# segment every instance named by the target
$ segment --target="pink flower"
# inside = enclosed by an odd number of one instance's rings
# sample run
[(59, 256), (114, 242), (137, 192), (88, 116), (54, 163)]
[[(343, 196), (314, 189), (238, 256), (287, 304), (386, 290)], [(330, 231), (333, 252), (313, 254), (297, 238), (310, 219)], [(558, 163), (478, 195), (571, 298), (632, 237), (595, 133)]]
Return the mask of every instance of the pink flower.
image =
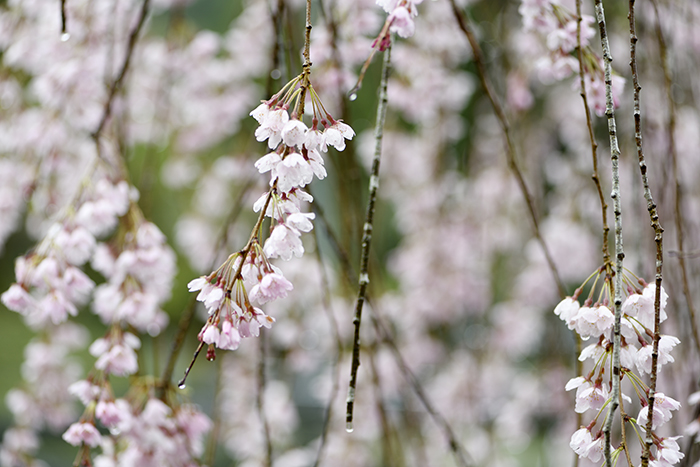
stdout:
[(88, 260), (91, 255), (96, 243), (94, 236), (84, 228), (79, 226), (70, 232), (63, 228), (59, 231), (54, 240), (56, 247), (61, 250), (69, 263), (78, 266), (82, 265)]
[(264, 275), (262, 280), (251, 289), (250, 296), (250, 300), (255, 300), (261, 305), (270, 301), (286, 297), (288, 292), (293, 289), (293, 284), (280, 274), (274, 273)]
[(83, 404), (87, 406), (91, 402), (98, 399), (102, 391), (100, 387), (91, 383), (86, 380), (81, 380), (71, 384), (68, 388), (68, 392), (73, 395), (79, 398)]
[(582, 377), (577, 377), (568, 382), (565, 389), (568, 391), (577, 388), (575, 412), (582, 413), (590, 409), (599, 410), (608, 399), (608, 391), (604, 384), (593, 384)]
[(97, 358), (95, 366), (98, 370), (102, 370), (106, 373), (120, 376), (124, 376), (135, 373), (138, 369), (138, 362), (136, 354), (133, 350), (140, 347), (140, 341), (133, 334), (125, 333), (122, 342), (114, 343), (108, 341), (104, 338), (99, 338), (90, 346), (89, 350), (92, 355)]
[(106, 401), (102, 400), (97, 403), (95, 410), (96, 416), (105, 427), (112, 428), (119, 426), (131, 418), (131, 410), (129, 404), (123, 399), (118, 399), (115, 401)]
[(303, 245), (300, 238), (300, 234), (298, 230), (289, 227), (283, 224), (279, 224), (274, 229), (271, 235), (265, 242), (263, 249), (265, 255), (269, 258), (281, 257), (283, 260), (287, 261), (291, 259), (292, 255), (299, 257), (303, 256), (304, 250)]
[(35, 299), (21, 285), (14, 283), (7, 291), (2, 294), (1, 299), (3, 304), (10, 310), (23, 314), (27, 313), (32, 308), (36, 307), (37, 303)]
[(84, 443), (86, 446), (95, 447), (99, 445), (101, 441), (101, 436), (99, 432), (93, 424), (89, 423), (76, 422), (72, 424), (62, 436), (65, 441), (74, 446), (78, 446)]
[(204, 329), (200, 334), (200, 340), (207, 344), (213, 344), (218, 346), (219, 344), (220, 333), (218, 327), (211, 324), (207, 323)]
[(225, 319), (222, 324), (222, 329), (219, 341), (218, 347), (222, 349), (231, 350), (236, 350), (239, 345), (241, 337), (238, 330), (234, 327), (229, 319)]
[(413, 36), (415, 29), (415, 24), (409, 12), (405, 7), (401, 6), (394, 9), (387, 20), (391, 23), (390, 32), (396, 32), (400, 37), (405, 38)]

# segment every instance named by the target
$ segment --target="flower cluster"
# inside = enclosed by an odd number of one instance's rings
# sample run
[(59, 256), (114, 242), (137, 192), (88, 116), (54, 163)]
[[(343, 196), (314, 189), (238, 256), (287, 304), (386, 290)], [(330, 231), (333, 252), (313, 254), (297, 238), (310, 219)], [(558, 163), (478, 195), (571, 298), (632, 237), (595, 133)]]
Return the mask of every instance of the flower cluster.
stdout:
[(92, 307), (94, 312), (101, 317), (105, 324), (122, 322), (133, 326), (140, 331), (155, 336), (167, 325), (168, 317), (159, 307), (170, 297), (170, 285), (175, 274), (175, 255), (166, 242), (165, 237), (154, 224), (144, 220), (139, 210), (131, 209), (128, 216), (132, 222), (131, 229), (111, 244), (101, 243), (97, 245), (92, 261), (93, 268), (108, 278), (107, 282), (97, 287)]
[[(543, 39), (547, 53), (536, 60), (535, 67), (542, 82), (550, 83), (563, 80), (579, 72), (579, 61), (574, 55), (578, 46), (578, 17), (556, 1), (522, 0), (519, 11), (523, 19), (524, 31), (536, 34)], [(595, 54), (589, 45), (590, 39), (595, 35), (594, 18), (589, 15), (582, 15), (580, 39), (583, 59), (584, 78), (588, 99), (598, 116), (602, 116), (605, 111), (605, 86), (602, 59)], [(619, 104), (619, 97), (624, 87), (625, 79), (615, 74), (613, 78), (614, 102), (616, 108)], [(579, 80), (575, 80), (575, 86), (579, 86)]]
[[(313, 230), (314, 214), (302, 212), (303, 203), (313, 201), (313, 197), (301, 189), (316, 177), (321, 180), (327, 176), (322, 155), (331, 145), (341, 152), (346, 146), (346, 142), (355, 136), (351, 127), (339, 120), (334, 119), (326, 109), (310, 83), (304, 85), (305, 75), (300, 75), (285, 85), (276, 95), (260, 104), (250, 114), (260, 124), (255, 133), (257, 141), (266, 141), (272, 151), (258, 160), (254, 165), (261, 174), (270, 173), (269, 190), (254, 203), (253, 209), (261, 215), (247, 246), (239, 252), (233, 254), (214, 272), (191, 281), (188, 285), (190, 291), (200, 291), (196, 299), (203, 302), (210, 316), (198, 336), (201, 342), (208, 345), (207, 359), (215, 359), (215, 348), (236, 350), (242, 337), (258, 336), (260, 326), (269, 327), (275, 320), (256, 306), (284, 297), (293, 289), (292, 283), (285, 278), (280, 269), (270, 263), (270, 259), (280, 258), (288, 262), (293, 256), (300, 257), (305, 253), (300, 234)], [(307, 89), (310, 96), (313, 110), (312, 124), (310, 128), (303, 122), (299, 104), (303, 102)], [(271, 232), (262, 246), (259, 242), (259, 229), (264, 217), (271, 217)], [(294, 110), (290, 115), (288, 110), (295, 100)]]
[[(85, 413), (78, 422), (73, 423), (63, 435), (63, 439), (70, 444), (76, 446), (101, 447), (103, 453), (94, 458), (94, 465), (144, 465), (143, 462), (153, 465), (191, 466), (194, 458), (201, 456), (204, 450), (203, 437), (211, 428), (212, 424), (209, 418), (192, 405), (187, 404), (171, 407), (158, 399), (136, 395), (130, 398), (114, 398), (109, 387), (100, 382), (85, 380), (81, 380), (71, 386), (70, 391), (86, 405)], [(110, 436), (103, 435), (97, 428), (98, 422), (110, 431)]]
[[(593, 432), (601, 411), (610, 402), (612, 381), (605, 378), (606, 368), (612, 362), (614, 313), (609, 307), (609, 276), (600, 295), (607, 297), (595, 303), (592, 298), (596, 288), (594, 283), (582, 306), (578, 299), (585, 284), (576, 290), (573, 297), (567, 297), (558, 304), (553, 312), (585, 341), (593, 338), (597, 341), (583, 349), (579, 357), (580, 361), (592, 360), (594, 367), (589, 373), (571, 379), (564, 388), (568, 391), (576, 389), (576, 413), (584, 413), (592, 409), (596, 415), (591, 423), (575, 432), (571, 439), (570, 446), (581, 457), (598, 463), (602, 455), (602, 427), (597, 432)], [(641, 430), (645, 431), (649, 418), (649, 405), (650, 389), (642, 382), (641, 375), (652, 373), (651, 357), (654, 332), (656, 285), (647, 283), (638, 277), (635, 281), (625, 275), (627, 294), (621, 308), (621, 337), (620, 360), (622, 376), (627, 376), (639, 398), (642, 407), (634, 421)], [(670, 466), (683, 457), (675, 441), (678, 437), (662, 438), (653, 434), (657, 452), (651, 456), (662, 465)], [(680, 409), (680, 403), (660, 392), (656, 392), (652, 420), (652, 430), (656, 429), (671, 419), (673, 411)], [(658, 371), (664, 365), (674, 361), (671, 351), (680, 341), (675, 336), (662, 335), (659, 342)], [(665, 310), (668, 296), (662, 287), (659, 312), (661, 323), (668, 317)], [(623, 394), (622, 399), (631, 404), (631, 399)], [(605, 269), (601, 268), (593, 277), (604, 273)]]
[(113, 183), (102, 177), (83, 193), (78, 208), (71, 207), (65, 216), (51, 225), (43, 239), (34, 252), (16, 260), (15, 271), (16, 281), (2, 296), (3, 303), (10, 309), (23, 315), (28, 325), (35, 328), (45, 327), (47, 323), (60, 324), (70, 316), (76, 316), (79, 307), (87, 303), (95, 284), (80, 268), (92, 256), (96, 243), (96, 237), (107, 233), (116, 226), (118, 218), (126, 213), (130, 204), (129, 188), (125, 181)]

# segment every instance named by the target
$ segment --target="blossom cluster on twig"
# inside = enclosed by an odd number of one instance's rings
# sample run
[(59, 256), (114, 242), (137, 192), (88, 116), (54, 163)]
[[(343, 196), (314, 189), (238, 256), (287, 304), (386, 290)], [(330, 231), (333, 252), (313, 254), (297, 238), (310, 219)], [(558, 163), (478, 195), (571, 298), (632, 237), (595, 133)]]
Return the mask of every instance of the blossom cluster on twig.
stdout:
[[(598, 462), (603, 456), (604, 439), (601, 425), (596, 430), (600, 416), (611, 401), (611, 386), (614, 312), (610, 309), (612, 281), (605, 274), (605, 268), (601, 268), (570, 296), (563, 299), (553, 312), (585, 341), (593, 339), (593, 343), (583, 348), (578, 358), (583, 362), (591, 360), (594, 366), (591, 370), (570, 380), (565, 387), (566, 391), (576, 390), (575, 412), (582, 414), (592, 410), (594, 417), (588, 425), (582, 427), (572, 435), (570, 445), (579, 457)], [(631, 422), (641, 444), (648, 420), (650, 390), (641, 377), (652, 373), (652, 354), (655, 313), (656, 285), (647, 283), (631, 274), (624, 274), (626, 298), (622, 304), (620, 361), (621, 365), (621, 376), (629, 381), (641, 406), (637, 417), (625, 417), (623, 422)], [(684, 457), (676, 441), (680, 436), (665, 438), (652, 433), (656, 449), (651, 458), (659, 466), (672, 466)], [(681, 407), (679, 402), (660, 392), (656, 392), (652, 418), (652, 429), (656, 430), (672, 418), (672, 413)], [(675, 361), (670, 352), (681, 342), (676, 336), (662, 335), (659, 343), (658, 370), (664, 365)], [(666, 307), (668, 296), (662, 287), (659, 312), (661, 323), (667, 319)], [(587, 297), (581, 302), (582, 291), (591, 279), (593, 283)], [(612, 454), (616, 459), (626, 447), (624, 442)], [(622, 401), (632, 405), (632, 398), (622, 393)], [(604, 282), (598, 289), (598, 279)]]

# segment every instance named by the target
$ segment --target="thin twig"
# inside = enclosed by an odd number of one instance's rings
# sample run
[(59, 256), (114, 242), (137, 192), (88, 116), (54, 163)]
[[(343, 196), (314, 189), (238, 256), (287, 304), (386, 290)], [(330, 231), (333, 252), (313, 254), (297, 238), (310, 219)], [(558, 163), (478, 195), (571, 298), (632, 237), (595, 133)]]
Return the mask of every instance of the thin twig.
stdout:
[(493, 90), (485, 68), (482, 51), (469, 24), (469, 20), (456, 4), (454, 0), (450, 0), (454, 14), (460, 28), (465, 35), (472, 49), (473, 55), (473, 60), (476, 65), (481, 84), (492, 106), (501, 126), (504, 135), (508, 165), (513, 172), (528, 209), (529, 216), (531, 220), (534, 235), (541, 247), (561, 297), (566, 297), (566, 290), (552, 256), (540, 231), (538, 218), (533, 199), (517, 161), (514, 144), (511, 133), (510, 126), (503, 108)]
[(94, 140), (98, 142), (106, 123), (111, 115), (113, 102), (116, 95), (128, 71), (131, 60), (136, 43), (141, 30), (149, 11), (150, 0), (144, 0), (140, 11), (137, 23), (130, 33), (125, 57), (118, 75), (110, 87), (108, 93), (108, 97), (104, 105), (102, 116), (98, 125), (91, 135)]
[[(630, 29), (630, 65), (632, 74), (634, 98), (635, 141), (647, 208), (650, 216), (651, 225), (654, 231), (654, 238), (656, 245), (656, 273), (655, 277), (656, 291), (654, 306), (655, 315), (652, 357), (651, 378), (649, 390), (649, 400), (648, 413), (653, 414), (658, 368), (658, 351), (660, 336), (660, 310), (663, 258), (663, 229), (660, 223), (656, 205), (653, 199), (648, 180), (647, 169), (642, 142), (640, 93), (641, 89), (637, 67), (636, 52), (637, 41), (634, 6), (636, 0), (630, 0), (628, 14)], [(653, 416), (651, 416), (645, 428), (646, 436), (641, 459), (641, 467), (648, 467), (651, 447), (653, 442), (652, 423)]]
[(700, 356), (700, 334), (698, 330), (695, 311), (689, 283), (688, 273), (685, 259), (692, 256), (691, 252), (684, 252), (684, 242), (682, 204), (683, 193), (678, 173), (677, 152), (675, 140), (676, 120), (676, 113), (675, 104), (672, 94), (672, 88), (673, 80), (667, 57), (667, 47), (661, 25), (657, 1), (651, 0), (656, 18), (656, 34), (659, 47), (661, 64), (664, 75), (664, 81), (668, 106), (668, 129), (667, 133), (668, 143), (668, 153), (671, 159), (673, 172), (675, 193), (674, 208), (674, 221), (676, 233), (677, 251), (675, 255), (678, 259), (681, 272), (682, 287), (688, 310), (691, 328), (691, 332), (698, 356)]
[(65, 37), (66, 39), (67, 30), (67, 26), (66, 5), (66, 0), (62, 0), (60, 1), (61, 23), (61, 31), (62, 37), (61, 36), (62, 41)]
[(360, 363), (360, 330), (362, 311), (369, 279), (368, 267), (369, 263), (369, 254), (372, 236), (374, 210), (379, 180), (379, 171), (385, 118), (388, 101), (388, 79), (391, 66), (391, 45), (385, 49), (380, 86), (380, 92), (375, 125), (375, 149), (369, 183), (369, 192), (365, 222), (363, 230), (361, 261), (359, 280), (359, 287), (353, 320), (354, 328), (352, 363), (350, 379), (346, 404), (346, 431), (353, 431), (353, 414), (358, 370)]
[(432, 403), (427, 396), (421, 384), (406, 362), (397, 346), (397, 345), (387, 326), (383, 323), (375, 307), (373, 307), (373, 312), (370, 316), (377, 333), (388, 346), (392, 353), (403, 374), (406, 378), (425, 408), (433, 419), (443, 431), (448, 441), (449, 446), (458, 464), (464, 467), (471, 465), (471, 461), (468, 461), (469, 457), (464, 448), (458, 440), (452, 428), (445, 418), (434, 407)]
[[(441, 428), (458, 465), (465, 467), (473, 464), (468, 461), (469, 457), (466, 450), (457, 439), (450, 424), (433, 405), (418, 379), (409, 368), (398, 347), (393, 336), (389, 330), (389, 326), (385, 325), (381, 319), (379, 310), (374, 305), (371, 317), (375, 329), (383, 342), (387, 343), (398, 366), (404, 376), (434, 422)], [(346, 252), (331, 229), (323, 211), (314, 203), (314, 209), (317, 217), (325, 228), (329, 242), (341, 263), (341, 269), (346, 280), (350, 285), (356, 276), (354, 269)]]
[[(182, 314), (172, 343), (170, 352), (160, 382), (160, 398), (164, 397), (165, 389), (169, 386), (177, 359), (178, 358), (188, 331), (195, 314), (197, 300), (193, 295)], [(228, 242), (229, 226), (233, 224), (242, 211), (242, 208), (247, 192), (254, 186), (255, 182), (251, 180), (242, 188), (233, 207), (229, 213), (215, 244), (209, 268), (210, 270), (215, 267), (219, 252), (226, 246)], [(202, 346), (201, 342), (197, 351), (201, 351)]]
[(621, 316), (623, 277), (623, 262), (624, 256), (622, 232), (622, 212), (620, 191), (619, 168), (620, 151), (618, 143), (612, 91), (612, 58), (609, 43), (602, 0), (595, 0), (596, 19), (599, 26), (604, 63), (606, 96), (606, 114), (608, 122), (612, 168), (612, 190), (611, 197), (613, 201), (615, 225), (615, 256), (614, 299), (615, 319), (613, 328), (612, 389), (610, 407), (605, 422), (603, 430), (605, 436), (604, 445), (604, 454), (607, 467), (613, 467), (613, 460), (611, 454), (612, 432), (612, 425), (615, 414), (619, 406), (620, 380)]

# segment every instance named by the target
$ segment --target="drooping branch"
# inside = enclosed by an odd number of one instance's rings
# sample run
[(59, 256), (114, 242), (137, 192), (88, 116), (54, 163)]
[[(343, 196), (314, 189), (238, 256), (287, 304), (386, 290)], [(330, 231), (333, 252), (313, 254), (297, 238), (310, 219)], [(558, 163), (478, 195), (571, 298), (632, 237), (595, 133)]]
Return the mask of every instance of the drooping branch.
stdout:
[(111, 115), (114, 100), (118, 91), (119, 91), (129, 69), (136, 43), (149, 12), (150, 0), (144, 0), (140, 11), (138, 19), (136, 24), (130, 33), (125, 56), (122, 65), (116, 78), (110, 86), (108, 93), (108, 97), (104, 105), (102, 116), (98, 125), (91, 135), (98, 147), (99, 152), (99, 140), (106, 124)]
[(604, 453), (607, 467), (613, 467), (613, 460), (611, 455), (612, 433), (612, 423), (619, 405), (620, 383), (621, 316), (623, 277), (623, 262), (624, 256), (622, 232), (622, 212), (620, 190), (619, 165), (620, 153), (618, 142), (612, 91), (612, 57), (607, 32), (605, 17), (602, 0), (595, 0), (596, 19), (599, 26), (603, 55), (605, 80), (606, 109), (605, 114), (607, 118), (612, 167), (612, 190), (611, 197), (613, 202), (615, 229), (615, 258), (614, 297), (614, 312), (612, 373), (611, 377), (612, 389), (610, 407), (605, 422), (603, 430), (605, 436)]
[[(641, 121), (641, 109), (639, 76), (637, 67), (636, 48), (638, 40), (636, 33), (635, 14), (635, 0), (629, 0), (630, 49), (630, 62), (633, 84), (634, 102), (635, 142), (645, 198), (656, 245), (656, 272), (655, 276), (656, 294), (654, 304), (654, 310), (655, 314), (650, 386), (649, 391), (649, 400), (648, 413), (653, 414), (657, 380), (660, 331), (660, 313), (663, 255), (663, 229), (660, 223), (656, 205), (653, 199), (649, 184), (645, 156), (643, 151)], [(645, 428), (646, 434), (641, 460), (642, 467), (647, 467), (649, 463), (650, 452), (653, 441), (652, 434), (653, 423), (651, 415)]]
[(372, 236), (374, 211), (379, 181), (379, 170), (382, 146), (384, 125), (388, 100), (388, 81), (391, 65), (391, 45), (385, 49), (380, 86), (380, 91), (375, 126), (375, 150), (371, 170), (369, 184), (369, 193), (363, 230), (361, 260), (359, 279), (359, 287), (353, 320), (354, 328), (354, 333), (351, 372), (346, 403), (346, 428), (349, 432), (353, 430), (353, 414), (358, 371), (360, 363), (360, 334), (362, 311), (369, 282), (369, 255)]
[(680, 268), (683, 292), (688, 310), (691, 332), (697, 353), (700, 357), (700, 334), (698, 330), (694, 305), (691, 292), (686, 261), (687, 257), (692, 257), (692, 252), (684, 252), (684, 225), (682, 209), (683, 201), (683, 192), (678, 172), (677, 151), (675, 136), (676, 126), (676, 112), (675, 103), (672, 93), (673, 77), (668, 63), (666, 42), (661, 25), (657, 1), (652, 0), (656, 18), (656, 24), (655, 28), (660, 55), (660, 59), (664, 77), (664, 82), (668, 107), (668, 126), (667, 130), (668, 146), (668, 154), (671, 160), (674, 183), (674, 224), (676, 233), (677, 253), (678, 263)]

